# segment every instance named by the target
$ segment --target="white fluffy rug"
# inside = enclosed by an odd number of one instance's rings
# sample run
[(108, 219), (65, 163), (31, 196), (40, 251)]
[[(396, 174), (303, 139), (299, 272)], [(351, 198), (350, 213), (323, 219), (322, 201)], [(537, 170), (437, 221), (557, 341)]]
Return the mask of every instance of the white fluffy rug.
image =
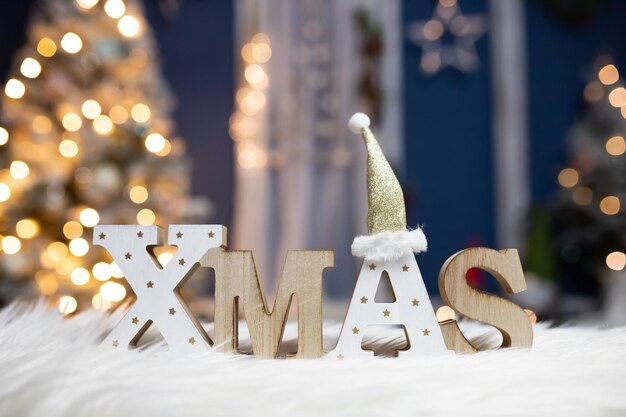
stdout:
[[(116, 317), (104, 318), (101, 313), (88, 312), (67, 320), (40, 305), (24, 309), (14, 305), (0, 312), (0, 417), (96, 417), (165, 416), (169, 417), (222, 416), (498, 416), (626, 416), (626, 329), (601, 330), (575, 327), (550, 329), (543, 325), (535, 325), (535, 345), (532, 351), (501, 350), (463, 356), (459, 355), (415, 359), (383, 358), (368, 361), (264, 360), (214, 353), (184, 358), (156, 343), (144, 349), (132, 351), (97, 350), (97, 341), (116, 321)], [(377, 346), (398, 344), (394, 335), (370, 341)], [(331, 346), (339, 328), (331, 326), (326, 331)], [(470, 337), (484, 332), (484, 328), (469, 327)], [(492, 335), (482, 339), (482, 343), (494, 343)], [(290, 326), (287, 337), (293, 338), (294, 329)]]

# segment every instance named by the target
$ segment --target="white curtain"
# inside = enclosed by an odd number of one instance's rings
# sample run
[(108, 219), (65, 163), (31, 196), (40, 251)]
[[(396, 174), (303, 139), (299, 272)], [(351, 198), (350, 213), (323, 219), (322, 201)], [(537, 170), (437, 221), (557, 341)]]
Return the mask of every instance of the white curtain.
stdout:
[(489, 9), (491, 16), (491, 34), (490, 38), (491, 54), (493, 109), (493, 165), (496, 217), (496, 243), (499, 248), (523, 248), (523, 222), (531, 201), (528, 120), (526, 36), (523, 0), (490, 0)]
[[(327, 274), (325, 285), (330, 296), (348, 296), (353, 288), (356, 261), (350, 254), (350, 245), (356, 235), (364, 233), (367, 204), (365, 188), (365, 152), (360, 138), (348, 132), (346, 122), (353, 112), (368, 109), (371, 105), (356, 86), (368, 66), (374, 66), (375, 84), (383, 92), (378, 121), (373, 127), (394, 168), (402, 169), (401, 55), (402, 35), (400, 1), (350, 0), (237, 0), (237, 58), (246, 43), (265, 38), (253, 37), (259, 32), (268, 36), (273, 56), (268, 62), (261, 64), (269, 80), (267, 86), (260, 89), (266, 101), (259, 111), (241, 116), (254, 122), (254, 134), (237, 141), (235, 215), (230, 247), (254, 250), (258, 268), (267, 290), (273, 291), (280, 276), (286, 251), (292, 249), (334, 249), (336, 268)], [(382, 53), (373, 59), (363, 57), (363, 33), (353, 24), (358, 12), (381, 32)], [(249, 61), (241, 60), (239, 101), (250, 89), (245, 74)]]

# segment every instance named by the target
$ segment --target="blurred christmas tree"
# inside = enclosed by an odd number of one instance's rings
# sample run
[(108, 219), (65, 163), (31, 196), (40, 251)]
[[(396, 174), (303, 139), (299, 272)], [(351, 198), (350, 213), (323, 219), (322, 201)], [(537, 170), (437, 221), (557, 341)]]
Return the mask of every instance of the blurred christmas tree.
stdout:
[[(17, 54), (13, 71), (6, 85), (2, 108), (0, 136), (0, 177), (0, 232), (2, 236), (0, 262), (0, 296), (3, 302), (18, 296), (42, 294), (58, 301), (60, 310), (69, 313), (80, 307), (105, 308), (123, 300), (128, 295), (120, 271), (101, 248), (91, 248), (91, 228), (97, 224), (165, 224), (196, 219), (207, 214), (206, 201), (189, 199), (189, 162), (184, 158), (184, 141), (173, 137), (174, 126), (170, 116), (173, 100), (160, 73), (153, 40), (143, 17), (142, 6), (135, 1), (109, 0), (44, 0), (36, 4), (28, 30), (28, 41)], [(160, 260), (166, 262), (171, 255), (160, 253)]]
[(607, 269), (622, 270), (626, 264), (626, 213), (621, 206), (626, 197), (626, 141), (626, 91), (620, 81), (618, 70), (606, 57), (601, 57), (596, 64), (593, 77), (584, 90), (584, 98), (588, 105), (583, 117), (572, 128), (568, 139), (569, 151), (569, 166), (560, 171), (558, 179), (561, 186), (554, 215), (556, 235), (564, 269), (562, 275), (571, 280), (564, 285), (577, 292), (591, 293), (597, 289), (597, 278), (601, 278)]

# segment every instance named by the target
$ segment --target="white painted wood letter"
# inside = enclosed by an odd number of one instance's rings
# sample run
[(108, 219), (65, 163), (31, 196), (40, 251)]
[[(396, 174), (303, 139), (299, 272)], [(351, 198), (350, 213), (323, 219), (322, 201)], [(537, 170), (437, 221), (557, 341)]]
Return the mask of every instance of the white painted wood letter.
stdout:
[(178, 348), (190, 351), (209, 350), (211, 341), (178, 293), (179, 289), (199, 265), (199, 261), (209, 249), (222, 246), (226, 239), (226, 227), (219, 225), (169, 225), (168, 245), (177, 246), (178, 251), (164, 269), (148, 251), (147, 247), (162, 245), (162, 230), (156, 226), (101, 225), (94, 228), (93, 243), (104, 247), (111, 255), (122, 271), (137, 297), (136, 301), (122, 319), (103, 341), (103, 345), (115, 348), (125, 348), (131, 345), (135, 345), (152, 323), (156, 325), (170, 348)]
[[(344, 324), (336, 348), (326, 356), (330, 359), (341, 359), (351, 357), (372, 357), (372, 353), (361, 349), (363, 334), (367, 326), (384, 324), (395, 325), (403, 325), (408, 343), (408, 349), (400, 352), (401, 356), (410, 355), (421, 355), (447, 352), (439, 326), (414, 255), (410, 254), (390, 262), (376, 262), (366, 258), (363, 263)], [(396, 301), (392, 303), (375, 303), (375, 296), (383, 271), (386, 271), (395, 294)]]

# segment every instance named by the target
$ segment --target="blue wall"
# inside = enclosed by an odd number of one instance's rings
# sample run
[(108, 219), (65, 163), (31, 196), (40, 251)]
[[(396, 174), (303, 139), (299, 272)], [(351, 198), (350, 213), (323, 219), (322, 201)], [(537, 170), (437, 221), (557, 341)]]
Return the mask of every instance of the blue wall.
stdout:
[[(432, 78), (421, 75), (419, 71), (420, 49), (405, 41), (405, 82), (406, 184), (409, 203), (409, 220), (412, 225), (424, 224), (430, 247), (428, 253), (417, 257), (429, 290), (437, 292), (437, 275), (442, 264), (449, 256), (468, 245), (494, 246), (494, 204), (491, 144), (491, 101), (488, 34), (476, 43), (482, 66), (475, 74), (465, 75), (449, 68)], [(530, 153), (532, 196), (537, 203), (547, 204), (556, 186), (556, 175), (566, 161), (566, 132), (584, 109), (581, 92), (592, 73), (593, 62), (599, 54), (606, 52), (612, 55), (620, 68), (626, 68), (626, 26), (622, 23), (626, 15), (626, 2), (614, 0), (602, 2), (597, 14), (587, 15), (582, 22), (573, 23), (571, 17), (561, 20), (539, 0), (526, 1), (526, 29), (528, 33)], [(429, 18), (436, 2), (405, 0), (404, 23)], [(462, 1), (458, 2), (465, 13), (487, 12), (486, 1)]]
[(178, 17), (170, 22), (164, 21), (160, 16), (156, 2), (146, 2), (148, 18), (153, 28), (164, 64), (163, 71), (178, 99), (178, 106), (174, 115), (179, 131), (187, 142), (189, 154), (193, 161), (193, 189), (195, 193), (209, 197), (215, 206), (215, 212), (209, 219), (211, 223), (231, 225), (233, 201), (233, 145), (228, 133), (228, 120), (233, 108), (234, 74), (234, 29), (233, 2), (229, 0), (196, 0), (183, 2)]
[(582, 94), (585, 84), (594, 76), (593, 65), (596, 58), (601, 54), (606, 53), (611, 55), (620, 69), (626, 74), (626, 26), (624, 22), (626, 15), (626, 2), (615, 0), (604, 2), (597, 15), (588, 17), (583, 23), (572, 25), (560, 21), (537, 1), (527, 2), (527, 29), (528, 33), (530, 130), (531, 143), (532, 189), (535, 201), (546, 202), (557, 185), (556, 177), (566, 160), (566, 145), (565, 136), (569, 128), (585, 109)]
[[(408, 222), (412, 226), (423, 224), (430, 248), (426, 254), (418, 255), (417, 259), (430, 292), (437, 292), (437, 276), (441, 266), (448, 256), (470, 245), (493, 246), (493, 195), (491, 174), (490, 73), (488, 62), (488, 36), (483, 36), (476, 45), (481, 63), (480, 69), (475, 74), (465, 75), (449, 67), (431, 78), (420, 74), (421, 49), (407, 41), (404, 48), (406, 164), (404, 183), (407, 189)], [(435, 2), (406, 0), (404, 4), (404, 19), (405, 25), (413, 21), (431, 18)], [(460, 2), (464, 13), (485, 12), (485, 1)]]

